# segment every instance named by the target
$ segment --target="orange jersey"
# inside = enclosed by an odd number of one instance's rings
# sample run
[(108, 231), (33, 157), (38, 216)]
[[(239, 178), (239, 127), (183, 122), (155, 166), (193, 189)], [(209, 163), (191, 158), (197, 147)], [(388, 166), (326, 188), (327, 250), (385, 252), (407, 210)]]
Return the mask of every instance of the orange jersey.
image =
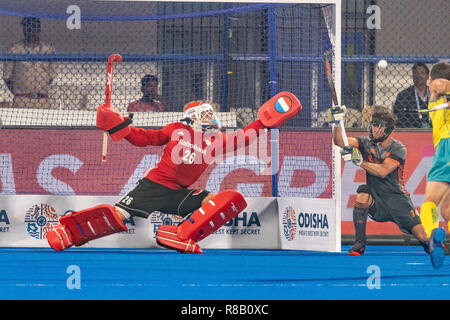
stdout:
[(400, 141), (393, 139), (389, 146), (384, 148), (370, 141), (369, 137), (357, 137), (357, 148), (360, 150), (364, 160), (373, 163), (381, 163), (386, 160), (394, 162), (398, 164), (397, 168), (384, 178), (379, 177), (366, 172), (367, 182), (372, 191), (379, 195), (386, 194), (394, 194), (403, 193), (407, 194), (403, 177), (406, 154), (406, 148)]

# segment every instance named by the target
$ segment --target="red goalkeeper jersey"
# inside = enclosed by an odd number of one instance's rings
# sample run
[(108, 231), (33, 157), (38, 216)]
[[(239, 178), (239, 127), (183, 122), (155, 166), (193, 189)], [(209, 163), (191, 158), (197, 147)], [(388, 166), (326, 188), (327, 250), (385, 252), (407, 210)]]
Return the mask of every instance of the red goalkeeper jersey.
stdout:
[(187, 187), (194, 183), (207, 168), (213, 159), (221, 153), (223, 154), (227, 151), (231, 151), (249, 144), (252, 136), (245, 134), (250, 130), (254, 130), (255, 134), (254, 137), (259, 136), (260, 132), (264, 127), (258, 119), (233, 135), (222, 133), (200, 133), (196, 132), (190, 127), (181, 122), (171, 123), (159, 130), (145, 129), (130, 126), (131, 130), (126, 139), (134, 145), (144, 147), (149, 145), (156, 146), (166, 145), (161, 158), (155, 166), (147, 170), (145, 176), (148, 179), (172, 189), (178, 189)]

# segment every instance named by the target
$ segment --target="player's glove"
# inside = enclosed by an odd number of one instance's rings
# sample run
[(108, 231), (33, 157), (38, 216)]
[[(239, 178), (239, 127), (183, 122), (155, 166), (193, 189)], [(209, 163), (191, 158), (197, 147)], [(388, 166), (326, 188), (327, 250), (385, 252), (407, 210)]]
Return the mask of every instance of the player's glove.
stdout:
[(302, 110), (302, 106), (300, 102), (296, 96), (290, 92), (285, 91), (277, 94), (267, 101), (259, 108), (258, 113), (258, 118), (261, 122), (266, 128), (277, 128), (283, 124), (286, 121), (296, 116)]
[(329, 119), (329, 123), (332, 124), (339, 125), (341, 120), (343, 121), (344, 119), (346, 107), (343, 104), (342, 106), (338, 106), (330, 108), (328, 111)]
[(350, 161), (354, 164), (359, 166), (361, 165), (363, 160), (362, 157), (361, 153), (358, 148), (347, 146), (342, 149), (341, 153), (344, 160), (345, 161)]
[(105, 104), (98, 106), (97, 111), (96, 126), (100, 129), (109, 133), (111, 137), (114, 141), (118, 141), (128, 135), (130, 131), (129, 125), (132, 123), (133, 114), (130, 113), (129, 117), (123, 117), (119, 114), (117, 110), (110, 106)]

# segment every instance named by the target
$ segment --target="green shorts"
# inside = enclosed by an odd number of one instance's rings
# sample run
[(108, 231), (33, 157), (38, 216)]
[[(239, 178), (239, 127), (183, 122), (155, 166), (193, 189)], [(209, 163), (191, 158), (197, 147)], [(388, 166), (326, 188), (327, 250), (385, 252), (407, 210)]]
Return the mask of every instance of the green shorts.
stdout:
[(440, 140), (436, 149), (435, 155), (433, 157), (431, 168), (429, 169), (427, 177), (427, 181), (437, 181), (450, 183), (450, 138), (446, 138)]

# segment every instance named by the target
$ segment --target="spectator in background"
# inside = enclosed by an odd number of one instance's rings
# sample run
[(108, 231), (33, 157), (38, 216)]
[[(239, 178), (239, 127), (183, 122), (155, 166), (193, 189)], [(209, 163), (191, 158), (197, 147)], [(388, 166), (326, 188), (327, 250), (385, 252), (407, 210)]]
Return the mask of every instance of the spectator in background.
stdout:
[(394, 112), (398, 118), (397, 127), (402, 128), (432, 128), (428, 114), (422, 114), (417, 111), (420, 109), (427, 109), (430, 95), (428, 85), (427, 87), (427, 82), (429, 74), (429, 69), (425, 63), (417, 63), (413, 65), (412, 72), (414, 85), (400, 92), (397, 96), (394, 106)]
[[(56, 67), (54, 63), (43, 61), (4, 61), (3, 78), (6, 85), (14, 96), (14, 98), (12, 106), (18, 108), (51, 108), (51, 104), (48, 92), (51, 84), (56, 75)], [(53, 45), (43, 43), (40, 39), (41, 26), (39, 18), (33, 17), (24, 17), (21, 22), (23, 30), (24, 39), (12, 45), (12, 47), (7, 52), (11, 54), (54, 54), (55, 52)]]
[(141, 80), (141, 90), (143, 94), (142, 98), (129, 104), (127, 110), (129, 112), (162, 112), (167, 111), (167, 104), (163, 96), (158, 94), (158, 78), (153, 75), (145, 75)]

